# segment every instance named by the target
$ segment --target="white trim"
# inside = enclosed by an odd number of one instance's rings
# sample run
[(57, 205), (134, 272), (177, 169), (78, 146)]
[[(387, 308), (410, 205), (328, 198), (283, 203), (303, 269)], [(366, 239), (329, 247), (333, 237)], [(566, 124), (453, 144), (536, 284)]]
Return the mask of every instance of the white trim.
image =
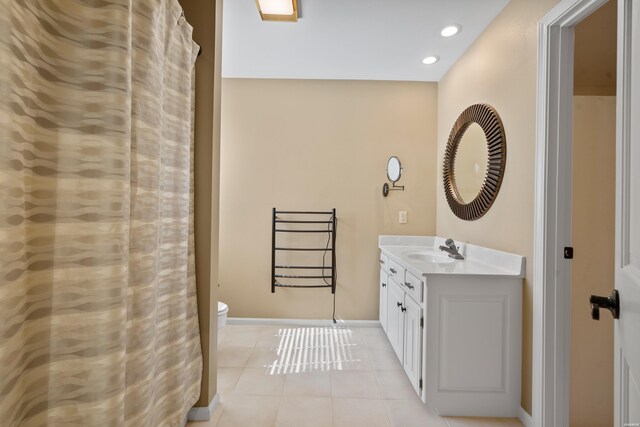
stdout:
[(534, 426), (532, 418), (529, 414), (524, 408), (520, 407), (518, 411), (518, 418), (522, 424), (526, 427), (532, 427)]
[(273, 325), (296, 326), (311, 326), (330, 327), (334, 326), (343, 327), (380, 328), (381, 328), (380, 322), (377, 320), (349, 320), (337, 319), (337, 323), (335, 325), (332, 320), (324, 319), (290, 319), (268, 318), (243, 318), (231, 317), (227, 319), (227, 325)]
[(187, 421), (207, 421), (211, 419), (214, 412), (216, 408), (220, 401), (220, 396), (217, 392), (207, 407), (194, 407), (188, 412), (187, 417)]
[[(616, 238), (615, 259), (616, 276), (622, 268), (629, 264), (629, 249), (630, 210), (627, 205), (631, 199), (630, 192), (629, 172), (631, 168), (630, 158), (632, 111), (632, 100), (633, 44), (633, 8), (638, 6), (631, 0), (619, 0), (617, 5), (618, 15), (617, 28), (618, 32), (617, 59), (617, 79), (616, 106), (617, 110), (616, 125), (616, 209), (615, 234)], [(622, 426), (628, 416), (629, 410), (625, 392), (628, 388), (628, 366), (625, 362), (622, 351), (621, 324), (619, 320), (614, 327), (614, 426)], [(617, 276), (615, 286), (618, 289), (621, 283)]]
[(540, 20), (538, 31), (538, 60), (535, 199), (533, 280), (533, 387), (532, 418), (534, 427), (560, 427), (568, 425), (569, 406), (570, 304), (570, 264), (563, 259), (563, 248), (571, 244), (572, 115), (573, 85), (573, 27), (608, 0), (564, 0)]

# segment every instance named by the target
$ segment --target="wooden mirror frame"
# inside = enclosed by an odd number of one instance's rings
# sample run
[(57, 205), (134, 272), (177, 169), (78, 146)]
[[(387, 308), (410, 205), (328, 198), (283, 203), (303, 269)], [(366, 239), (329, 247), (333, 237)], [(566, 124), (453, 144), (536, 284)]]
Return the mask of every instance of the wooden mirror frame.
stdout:
[[(450, 133), (445, 152), (443, 166), (443, 181), (446, 198), (450, 208), (455, 215), (464, 220), (470, 221), (479, 219), (490, 209), (497, 196), (503, 179), (506, 162), (506, 139), (503, 124), (498, 114), (494, 108), (486, 104), (474, 104), (464, 110), (457, 119)], [(454, 164), (459, 145), (465, 132), (472, 123), (477, 123), (482, 129), (487, 140), (488, 156), (487, 170), (483, 184), (478, 194), (472, 201), (465, 203), (459, 193), (456, 184), (454, 173)]]

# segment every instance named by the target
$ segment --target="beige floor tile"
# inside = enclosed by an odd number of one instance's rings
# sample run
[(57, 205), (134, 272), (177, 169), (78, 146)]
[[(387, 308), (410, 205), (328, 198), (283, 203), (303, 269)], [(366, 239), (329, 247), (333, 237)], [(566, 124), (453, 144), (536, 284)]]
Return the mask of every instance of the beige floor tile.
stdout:
[(237, 368), (219, 367), (217, 371), (217, 390), (221, 396), (225, 396), (231, 393), (235, 387), (237, 383), (244, 368)]
[(233, 347), (221, 345), (218, 350), (218, 367), (245, 367), (246, 364), (250, 356), (252, 349), (245, 347)]
[(389, 370), (385, 371), (379, 371), (375, 372), (376, 378), (383, 398), (388, 399), (419, 399), (419, 398), (409, 379), (403, 370)]
[(217, 341), (219, 345), (223, 340), (227, 333), (225, 330), (226, 327), (222, 327), (224, 328), (218, 329), (217, 334)]
[(378, 387), (375, 375), (372, 371), (331, 371), (331, 393), (333, 397), (360, 398), (374, 399), (383, 397)]
[(332, 398), (332, 403), (334, 427), (390, 427), (391, 425), (387, 415), (383, 400), (371, 399)]
[(257, 347), (252, 349), (250, 356), (246, 364), (246, 367), (267, 368), (273, 366), (278, 359), (277, 351), (275, 349), (263, 348), (259, 348)]
[(264, 325), (230, 325), (228, 324), (222, 328), (222, 332), (226, 334), (227, 333), (236, 333), (241, 332), (239, 333), (252, 332), (259, 332), (264, 330), (266, 326)]
[(285, 375), (284, 396), (319, 397), (331, 397), (331, 386), (330, 371), (317, 371), (316, 372), (294, 373)]
[(364, 345), (364, 335), (361, 328), (342, 328), (342, 342), (346, 345)]
[(224, 406), (223, 406), (222, 402), (219, 402), (211, 417), (210, 422), (214, 423), (214, 425), (210, 427), (217, 427), (218, 424), (224, 410)]
[(373, 349), (368, 351), (368, 355), (372, 363), (374, 369), (379, 371), (382, 370), (403, 370), (402, 364), (400, 362), (397, 356), (393, 350), (390, 345), (387, 349)]
[(258, 330), (252, 330), (244, 331), (235, 329), (235, 331), (227, 331), (218, 342), (219, 342), (219, 345), (227, 347), (255, 347), (258, 340), (262, 333)]
[(524, 427), (519, 420), (515, 418), (502, 418), (480, 417), (445, 417), (449, 427)]
[(281, 343), (282, 339), (281, 330), (283, 329), (279, 327), (270, 327), (260, 331), (258, 339), (256, 343), (256, 347), (267, 348), (278, 348)]
[(365, 346), (370, 349), (377, 350), (386, 350), (392, 347), (386, 335), (371, 334), (371, 335), (364, 335)]
[(444, 419), (438, 416), (434, 410), (430, 409), (416, 397), (416, 399), (400, 400), (385, 400), (385, 404), (389, 418), (393, 427), (448, 427)]
[(224, 402), (222, 415), (216, 427), (272, 427), (276, 426), (276, 419), (281, 397), (269, 396), (233, 396), (226, 402)]
[(363, 336), (373, 336), (386, 337), (386, 335), (382, 327), (371, 327), (367, 328), (360, 328), (359, 331)]
[[(420, 401), (381, 328), (341, 328), (337, 330), (330, 328), (304, 328), (269, 326), (228, 325), (220, 337), (219, 352), (218, 389), (222, 400), (213, 419), (207, 422), (189, 423), (188, 427), (214, 427), (313, 426), (360, 427), (390, 426), (401, 427), (523, 427), (517, 419), (454, 417), (441, 418)], [(314, 334), (314, 340), (298, 340), (286, 357), (279, 361), (281, 369), (269, 369), (270, 364), (278, 358), (277, 351), (282, 333), (297, 334), (300, 329), (300, 334), (309, 333)]]
[(369, 351), (366, 347), (359, 345), (355, 345), (353, 346), (347, 346), (339, 349), (341, 360), (342, 361), (340, 370), (372, 371), (374, 368), (373, 364), (369, 357)]
[(271, 375), (267, 369), (261, 368), (245, 368), (242, 373), (233, 392), (234, 396), (264, 395), (269, 396), (281, 396), (284, 388), (285, 376), (283, 375)]
[(276, 423), (277, 427), (333, 427), (333, 422), (331, 399), (327, 397), (283, 397), (280, 403)]

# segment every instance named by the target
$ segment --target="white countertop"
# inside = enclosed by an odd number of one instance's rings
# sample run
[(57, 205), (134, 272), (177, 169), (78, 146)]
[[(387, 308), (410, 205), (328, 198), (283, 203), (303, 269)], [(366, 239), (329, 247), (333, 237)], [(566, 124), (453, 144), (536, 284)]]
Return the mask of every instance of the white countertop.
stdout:
[[(439, 250), (439, 246), (444, 244), (444, 238), (432, 236), (379, 236), (379, 247), (383, 253), (404, 266), (415, 275), (421, 276), (436, 275), (472, 275), (486, 277), (509, 277), (513, 278), (524, 277), (525, 273), (525, 258), (522, 256), (469, 244), (456, 242), (460, 247), (459, 252), (465, 256), (465, 260), (456, 260), (449, 258), (447, 254)], [(442, 258), (443, 262), (425, 261), (410, 258), (409, 254), (422, 253), (433, 254), (437, 261), (438, 257)]]

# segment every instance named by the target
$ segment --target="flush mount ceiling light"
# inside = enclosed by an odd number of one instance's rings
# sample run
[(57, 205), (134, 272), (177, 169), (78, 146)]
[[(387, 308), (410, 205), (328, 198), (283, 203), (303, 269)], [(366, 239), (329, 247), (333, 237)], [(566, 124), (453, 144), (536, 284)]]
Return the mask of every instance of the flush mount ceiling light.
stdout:
[(449, 37), (453, 36), (457, 34), (461, 31), (461, 26), (457, 24), (452, 24), (445, 27), (441, 30), (441, 36), (444, 37)]
[(263, 21), (297, 22), (298, 16), (297, 0), (255, 0), (258, 10)]
[(422, 62), (422, 63), (426, 65), (430, 65), (435, 63), (439, 61), (440, 58), (439, 57), (434, 55), (435, 56), (429, 56), (423, 59)]

